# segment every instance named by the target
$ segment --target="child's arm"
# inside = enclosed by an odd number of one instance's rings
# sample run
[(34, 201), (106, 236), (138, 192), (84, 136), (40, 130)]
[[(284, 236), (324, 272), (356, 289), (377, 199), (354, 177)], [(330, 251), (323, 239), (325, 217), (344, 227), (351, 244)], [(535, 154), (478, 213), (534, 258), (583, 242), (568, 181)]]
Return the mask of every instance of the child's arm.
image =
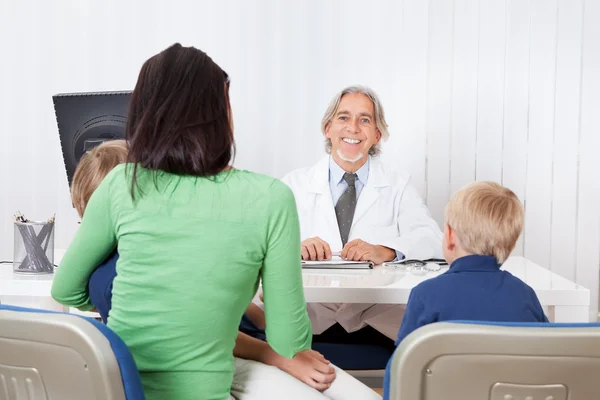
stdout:
[(92, 273), (116, 247), (116, 238), (110, 210), (109, 189), (110, 179), (105, 179), (91, 197), (87, 207), (78, 232), (67, 250), (57, 270), (52, 284), (51, 295), (59, 303), (85, 311), (93, 310), (93, 306), (90, 300), (88, 292), (88, 282)]
[(419, 287), (415, 287), (411, 292), (396, 341), (395, 343), (397, 347), (403, 339), (416, 329), (420, 327), (437, 321), (436, 320), (433, 315), (430, 315), (426, 312), (424, 304), (417, 292)]
[(246, 314), (248, 317), (257, 328), (265, 330), (266, 323), (264, 311), (257, 305), (255, 303), (251, 302), (246, 310)]
[(531, 300), (534, 305), (535, 310), (536, 314), (536, 322), (539, 322), (546, 323), (550, 321), (548, 319), (544, 312), (543, 308), (535, 292), (532, 288), (529, 287), (530, 295), (532, 299), (533, 300)]

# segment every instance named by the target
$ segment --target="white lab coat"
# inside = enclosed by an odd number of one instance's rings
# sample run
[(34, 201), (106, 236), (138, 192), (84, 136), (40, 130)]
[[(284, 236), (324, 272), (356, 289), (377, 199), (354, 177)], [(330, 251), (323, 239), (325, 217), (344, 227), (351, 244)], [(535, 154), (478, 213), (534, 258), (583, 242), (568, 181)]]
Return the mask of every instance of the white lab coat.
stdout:
[[(442, 234), (438, 225), (432, 218), (427, 208), (416, 191), (409, 183), (408, 174), (402, 174), (387, 166), (377, 158), (370, 157), (369, 177), (359, 196), (348, 240), (360, 239), (372, 244), (382, 245), (401, 252), (408, 258), (422, 259), (443, 257), (441, 246)], [(317, 236), (329, 244), (333, 252), (343, 250), (329, 184), (329, 155), (311, 167), (299, 169), (291, 172), (282, 179), (293, 191), (298, 209), (301, 231), (301, 240)], [(367, 324), (392, 338), (396, 337), (403, 313), (401, 306), (361, 304), (331, 304), (309, 304), (309, 313), (315, 334), (320, 334), (338, 321), (349, 333), (362, 328)]]

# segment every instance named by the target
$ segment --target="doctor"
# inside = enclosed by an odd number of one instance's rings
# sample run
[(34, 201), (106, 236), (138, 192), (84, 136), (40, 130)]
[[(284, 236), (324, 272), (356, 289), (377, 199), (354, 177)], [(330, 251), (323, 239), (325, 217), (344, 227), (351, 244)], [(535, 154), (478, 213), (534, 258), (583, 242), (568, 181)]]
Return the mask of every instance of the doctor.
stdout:
[[(356, 86), (345, 88), (333, 98), (321, 122), (322, 131), (326, 139), (327, 155), (314, 166), (293, 171), (282, 179), (294, 192), (301, 224), (302, 256), (304, 260), (329, 260), (333, 253), (341, 252), (341, 257), (350, 260), (366, 260), (379, 264), (397, 259), (410, 258), (423, 259), (442, 256), (442, 233), (414, 188), (409, 185), (409, 177), (390, 168), (377, 158), (381, 139), (386, 140), (389, 136), (382, 106), (376, 93), (368, 87)], [(397, 305), (345, 304), (310, 304), (309, 309), (315, 341), (325, 341), (388, 345), (397, 334), (403, 314), (402, 307)]]

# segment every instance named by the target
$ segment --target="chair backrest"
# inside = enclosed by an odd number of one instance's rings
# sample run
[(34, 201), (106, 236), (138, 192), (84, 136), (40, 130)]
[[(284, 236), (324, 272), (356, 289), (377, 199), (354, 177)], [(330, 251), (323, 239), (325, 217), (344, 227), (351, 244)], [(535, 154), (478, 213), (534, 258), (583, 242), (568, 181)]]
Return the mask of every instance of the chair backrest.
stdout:
[(527, 400), (531, 399), (554, 400), (595, 399), (600, 398), (600, 324), (530, 324), (456, 321), (431, 324), (418, 329), (406, 337), (398, 347), (391, 361), (389, 400)]
[(132, 356), (125, 344), (116, 334), (107, 327), (95, 320), (77, 315), (2, 305), (0, 305), (0, 399), (21, 400), (83, 400), (144, 400), (144, 395), (139, 374)]

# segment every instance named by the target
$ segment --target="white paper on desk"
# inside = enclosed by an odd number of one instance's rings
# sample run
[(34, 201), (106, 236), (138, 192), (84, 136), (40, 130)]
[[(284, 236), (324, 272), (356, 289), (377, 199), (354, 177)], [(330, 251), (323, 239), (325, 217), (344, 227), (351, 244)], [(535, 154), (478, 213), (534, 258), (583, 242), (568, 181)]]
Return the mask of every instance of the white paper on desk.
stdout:
[(350, 261), (344, 260), (337, 256), (333, 256), (331, 260), (317, 261), (302, 261), (302, 268), (327, 269), (369, 269), (373, 267), (373, 263), (364, 261)]

